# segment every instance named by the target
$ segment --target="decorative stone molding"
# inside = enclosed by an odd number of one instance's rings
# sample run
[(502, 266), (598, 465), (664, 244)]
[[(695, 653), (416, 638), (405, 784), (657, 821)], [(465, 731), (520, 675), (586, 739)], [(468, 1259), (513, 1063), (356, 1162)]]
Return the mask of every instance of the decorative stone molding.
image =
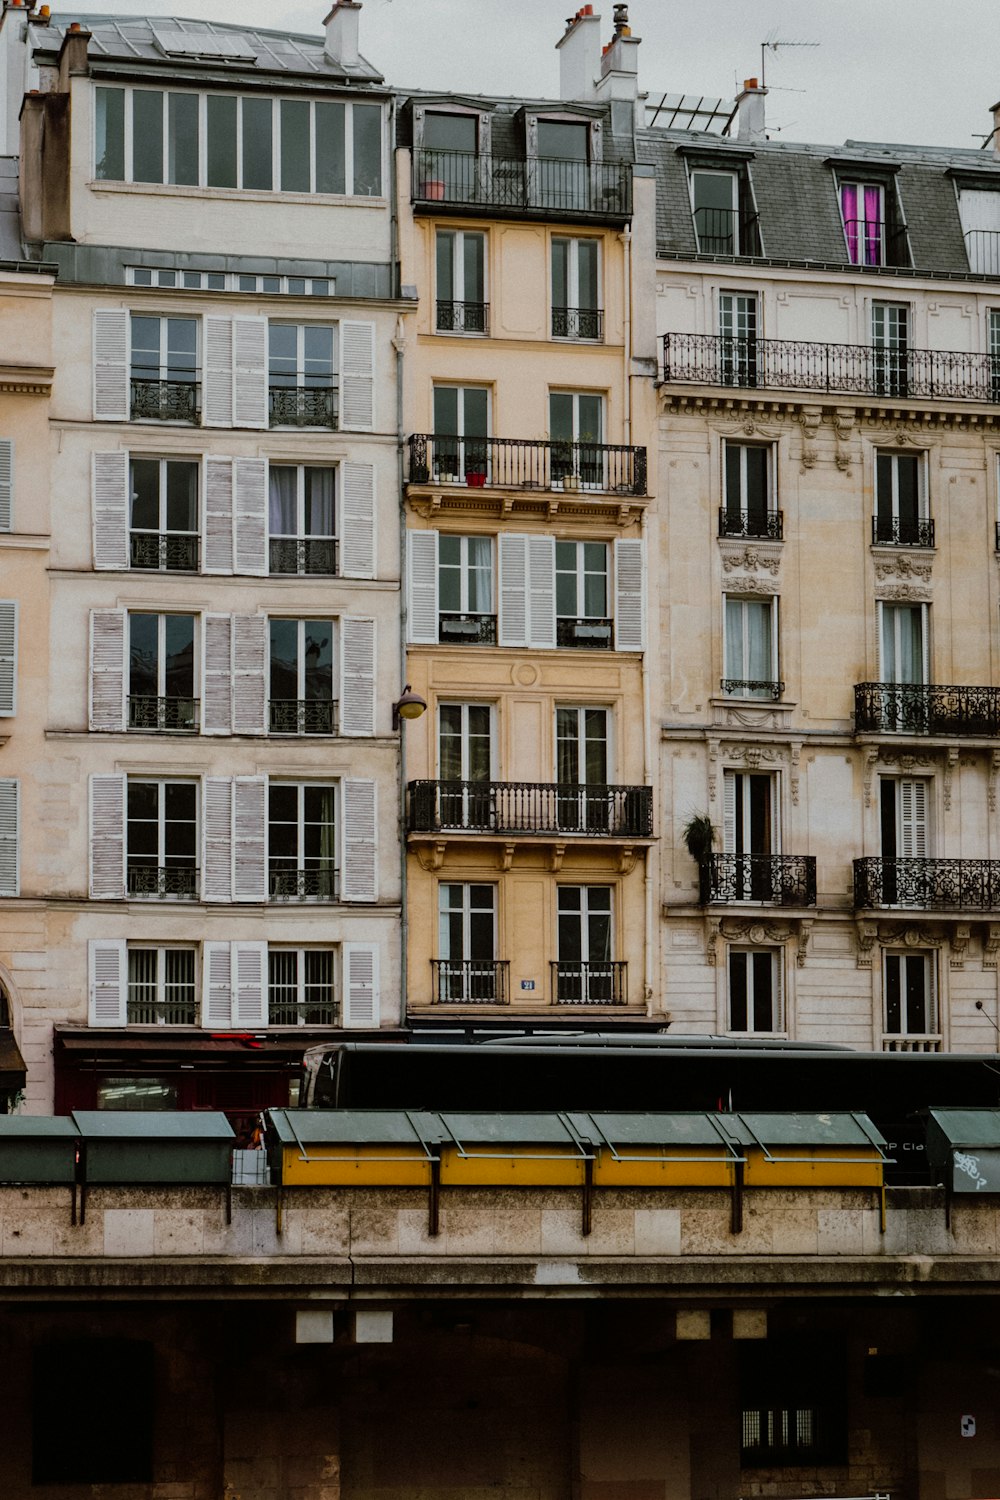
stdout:
[(845, 407), (837, 407), (833, 414), (833, 420), (837, 449), (835, 456), (836, 467), (842, 472), (847, 472), (850, 467), (852, 455), (851, 448), (855, 428), (856, 414), (853, 408)]
[[(772, 596), (777, 592), (774, 582), (766, 579), (759, 579), (741, 575), (727, 580), (727, 588), (735, 593)], [(777, 572), (776, 566), (771, 572)], [(752, 565), (756, 565), (756, 558)]]
[(797, 807), (799, 803), (800, 773), (801, 741), (794, 741), (790, 746), (790, 792), (792, 805)]
[(967, 924), (958, 924), (952, 930), (950, 936), (950, 947), (949, 966), (953, 969), (960, 969), (964, 967), (965, 958), (971, 934), (971, 927)]
[(801, 455), (802, 473), (814, 468), (819, 456), (818, 449), (816, 445), (823, 414), (820, 407), (806, 407), (801, 412), (798, 419), (803, 431)]
[(708, 755), (708, 795), (710, 804), (715, 803), (717, 792), (718, 763), (719, 747), (719, 739), (709, 738), (707, 743)]
[(792, 935), (792, 928), (789, 922), (782, 923), (758, 919), (723, 918), (721, 924), (721, 935), (728, 942), (744, 942), (759, 946), (767, 944), (778, 945), (787, 943)]
[(799, 923), (796, 963), (798, 968), (805, 968), (808, 953), (808, 948), (814, 923), (811, 919), (802, 919)]
[(950, 811), (952, 806), (952, 793), (954, 768), (958, 764), (960, 752), (958, 747), (947, 747), (944, 758), (943, 781), (943, 806), (945, 811)]
[(983, 968), (996, 970), (998, 966), (998, 955), (1000, 955), (1000, 923), (989, 923), (986, 928), (983, 945)]
[(788, 730), (789, 720), (794, 705), (787, 703), (781, 705), (761, 702), (759, 706), (753, 705), (746, 700), (741, 700), (738, 705), (726, 698), (712, 699), (715, 728), (738, 728), (754, 730)]
[(929, 602), (933, 596), (929, 585), (910, 582), (895, 584), (881, 584), (878, 589), (878, 600), (892, 601), (897, 600), (919, 602)]
[[(751, 545), (727, 543), (724, 539), (720, 539), (720, 549), (724, 574), (730, 574), (740, 567), (752, 570), (760, 569), (775, 577), (778, 573), (781, 560), (781, 544), (769, 546), (757, 543)], [(733, 581), (742, 583), (741, 579)]]
[(859, 969), (871, 969), (874, 949), (878, 936), (878, 924), (872, 921), (859, 918), (856, 923), (857, 943), (857, 953), (856, 964)]
[(786, 757), (781, 749), (765, 745), (749, 745), (727, 744), (725, 750), (725, 760), (742, 763), (750, 770), (756, 770), (762, 764), (780, 766), (784, 764)]
[(994, 750), (991, 757), (988, 772), (987, 791), (989, 812), (997, 812), (997, 782), (1000, 771), (1000, 750)]
[(879, 582), (886, 579), (896, 578), (921, 583), (930, 583), (932, 579), (932, 562), (928, 560), (915, 560), (909, 556), (900, 554), (885, 555), (879, 548), (875, 563), (875, 574)]
[(925, 769), (934, 766), (934, 757), (926, 754), (922, 755), (907, 751), (896, 751), (886, 747), (876, 747), (874, 754), (885, 764), (891, 766), (897, 766), (902, 770), (909, 773), (918, 768)]
[(876, 767), (879, 760), (879, 749), (876, 745), (866, 748), (864, 755), (863, 784), (864, 805), (866, 809), (871, 808), (872, 796), (872, 791)]
[(706, 945), (706, 961), (711, 966), (715, 966), (717, 962), (717, 944), (721, 927), (721, 918), (707, 918)]

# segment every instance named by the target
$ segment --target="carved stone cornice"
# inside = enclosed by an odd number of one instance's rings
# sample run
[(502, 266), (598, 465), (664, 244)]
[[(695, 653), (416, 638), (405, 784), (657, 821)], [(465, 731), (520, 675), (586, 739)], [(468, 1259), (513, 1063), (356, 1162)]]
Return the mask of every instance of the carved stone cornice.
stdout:
[(852, 460), (845, 447), (855, 422), (893, 435), (893, 442), (899, 441), (898, 434), (903, 433), (906, 441), (920, 441), (927, 430), (952, 429), (1000, 434), (1000, 413), (992, 405), (971, 403), (963, 407), (939, 405), (924, 406), (915, 401), (902, 405), (898, 400), (869, 398), (863, 403), (845, 402), (843, 395), (817, 398), (816, 392), (761, 394), (757, 392), (736, 392), (729, 387), (681, 386), (662, 381), (657, 390), (661, 411), (693, 415), (725, 415), (737, 422), (743, 413), (750, 414), (750, 420), (772, 422), (785, 418), (799, 423), (806, 412), (811, 423), (818, 407), (824, 419), (833, 421), (838, 442), (837, 466), (845, 470)]
[[(718, 538), (723, 572), (728, 575), (743, 567), (751, 572), (759, 570), (775, 577), (779, 571), (783, 547), (781, 543), (738, 540), (727, 538)], [(737, 586), (741, 580), (727, 579), (727, 585)]]
[(49, 395), (54, 377), (54, 368), (46, 367), (0, 363), (0, 392), (12, 394)]

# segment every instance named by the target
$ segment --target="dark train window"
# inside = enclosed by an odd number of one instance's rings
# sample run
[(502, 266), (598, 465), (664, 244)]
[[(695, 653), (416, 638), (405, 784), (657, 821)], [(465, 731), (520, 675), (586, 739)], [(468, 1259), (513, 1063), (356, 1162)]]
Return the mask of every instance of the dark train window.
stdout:
[(32, 1483), (37, 1484), (143, 1483), (152, 1481), (152, 1454), (154, 1387), (153, 1345), (144, 1341), (108, 1338), (86, 1338), (49, 1342), (34, 1349), (32, 1379)]

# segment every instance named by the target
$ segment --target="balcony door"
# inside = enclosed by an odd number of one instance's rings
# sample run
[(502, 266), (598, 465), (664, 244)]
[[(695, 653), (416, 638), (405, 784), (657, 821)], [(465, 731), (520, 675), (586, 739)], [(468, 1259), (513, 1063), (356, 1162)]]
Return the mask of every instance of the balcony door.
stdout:
[(197, 728), (194, 656), (195, 619), (193, 615), (151, 614), (133, 612), (128, 615), (129, 650), (128, 728), (142, 730), (193, 730)]
[(908, 386), (909, 308), (906, 304), (874, 302), (872, 306), (872, 332), (874, 385), (876, 394), (901, 396), (906, 394)]
[(758, 301), (755, 293), (721, 292), (719, 298), (720, 380), (722, 384), (752, 387), (757, 386), (758, 350)]
[(492, 1002), (502, 998), (498, 989), (496, 954), (496, 886), (488, 884), (442, 883), (439, 888), (439, 949), (438, 992), (436, 998), (439, 1002)]
[(928, 609), (925, 604), (900, 605), (881, 602), (880, 607), (880, 681), (882, 685), (882, 723), (887, 729), (913, 733), (926, 733), (928, 726), (928, 694), (923, 690), (929, 679), (929, 626)]
[(615, 972), (612, 960), (612, 892), (609, 886), (563, 886), (558, 890), (558, 936), (557, 999), (560, 1003), (592, 1004), (611, 1003), (616, 999)]
[(551, 476), (553, 481), (562, 481), (565, 488), (604, 489), (605, 485), (603, 442), (603, 397), (589, 393), (552, 391), (550, 395)]
[(556, 711), (557, 818), (559, 829), (608, 832), (609, 828), (609, 802), (607, 789), (609, 773), (608, 738), (608, 713), (607, 709), (588, 707), (559, 707)]
[(487, 332), (486, 272), (486, 235), (480, 232), (448, 230), (438, 230), (436, 238), (436, 327), (439, 332), (482, 333)]
[(778, 679), (776, 614), (778, 598), (747, 598), (727, 595), (724, 600), (724, 669), (723, 690), (728, 696), (779, 699), (783, 686)]
[[(884, 953), (884, 1021), (886, 1038), (895, 1037), (937, 1041), (939, 1025), (935, 989), (934, 956), (927, 952), (889, 952)], [(905, 1050), (901, 1044), (883, 1040), (885, 1050)]]
[(440, 704), (439, 711), (439, 816), (442, 827), (485, 829), (493, 826), (490, 786), (493, 775), (493, 711), (490, 705), (466, 703)]
[(434, 386), (434, 479), (456, 479), (473, 485), (484, 482), (487, 474), (489, 419), (489, 393), (487, 387)]
[(764, 446), (726, 441), (724, 445), (724, 499), (721, 534), (731, 536), (765, 537), (779, 533), (774, 522), (774, 500), (769, 471), (770, 448)]
[(880, 823), (882, 862), (882, 904), (910, 906), (923, 904), (924, 881), (918, 868), (911, 865), (900, 866), (899, 861), (923, 860), (927, 858), (930, 844), (928, 820), (929, 782), (924, 778), (883, 777), (880, 782)]
[(700, 254), (735, 255), (739, 249), (739, 214), (738, 181), (735, 173), (723, 171), (697, 170), (691, 172), (692, 209)]
[(775, 884), (770, 856), (778, 852), (777, 794), (775, 778), (769, 774), (726, 771), (724, 775), (724, 847), (726, 855), (732, 855), (732, 893), (735, 900), (774, 901)]
[(924, 455), (920, 453), (906, 453), (878, 451), (876, 455), (876, 494), (874, 539), (878, 542), (925, 546), (931, 545), (932, 537), (928, 526), (926, 486), (924, 479)]
[(842, 183), (840, 190), (842, 213), (850, 263), (856, 265), (879, 266), (885, 263), (885, 189), (877, 183)]

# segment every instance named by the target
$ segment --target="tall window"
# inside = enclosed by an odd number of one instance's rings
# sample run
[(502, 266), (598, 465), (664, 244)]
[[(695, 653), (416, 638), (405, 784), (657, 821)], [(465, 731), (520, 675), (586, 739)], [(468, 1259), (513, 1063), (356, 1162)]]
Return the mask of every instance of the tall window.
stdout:
[(612, 910), (612, 892), (609, 886), (582, 886), (560, 885), (558, 889), (558, 954), (554, 977), (557, 1002), (572, 1004), (609, 1004), (625, 1002), (622, 966), (613, 963)]
[(850, 263), (857, 265), (877, 266), (885, 263), (885, 191), (882, 186), (870, 183), (842, 183), (840, 190), (841, 207)]
[(201, 413), (198, 379), (198, 319), (132, 314), (130, 321), (131, 339), (131, 393), (130, 412), (132, 420), (145, 420), (197, 422)]
[(336, 428), (339, 416), (334, 331), (333, 327), (314, 324), (297, 325), (268, 321), (269, 363), (269, 418), (271, 426)]
[(495, 644), (496, 634), (493, 582), (493, 543), (491, 538), (479, 536), (457, 536), (441, 533), (438, 543), (439, 631), (441, 641), (468, 644)]
[(487, 474), (488, 460), (489, 394), (486, 387), (434, 386), (434, 475), (436, 479), (458, 478), (483, 480)]
[(130, 896), (193, 897), (197, 895), (197, 786), (192, 782), (128, 777), (127, 786), (127, 822), (126, 835), (127, 891)]
[(880, 681), (893, 684), (925, 684), (929, 679), (929, 629), (928, 608), (927, 604), (895, 604), (880, 601)]
[(337, 548), (335, 514), (335, 470), (331, 467), (270, 464), (269, 469), (269, 569), (272, 574), (296, 574), (334, 576), (337, 572)]
[(880, 781), (880, 826), (882, 859), (879, 868), (881, 878), (880, 905), (923, 908), (929, 900), (928, 872), (924, 863), (930, 851), (929, 806), (931, 784), (927, 778), (883, 777)]
[(781, 898), (780, 873), (771, 857), (778, 850), (777, 789), (775, 778), (767, 773), (750, 773), (726, 770), (724, 774), (724, 824), (723, 839), (726, 862), (726, 894), (735, 900), (775, 901)]
[(336, 1024), (337, 1014), (334, 986), (334, 954), (332, 950), (268, 947), (268, 974), (269, 1024), (277, 1026), (327, 1026)]
[(723, 481), (724, 485), (723, 506), (720, 513), (720, 535), (781, 538), (782, 532), (780, 515), (775, 508), (771, 471), (771, 449), (766, 446), (726, 441), (724, 445)]
[(933, 953), (922, 951), (885, 951), (883, 961), (884, 1013), (884, 1030), (888, 1037), (936, 1038), (939, 1031), (935, 977), (935, 958)]
[(552, 337), (596, 341), (601, 339), (603, 318), (600, 308), (599, 277), (599, 243), (596, 239), (554, 238), (552, 242), (551, 263)]
[(553, 481), (561, 481), (566, 489), (584, 487), (603, 490), (606, 486), (605, 459), (603, 448), (603, 400), (601, 396), (582, 392), (552, 391), (549, 398), (549, 421), (552, 446), (551, 459), (551, 476)]
[(196, 461), (133, 457), (130, 461), (130, 560), (131, 568), (167, 571), (197, 571), (199, 558), (198, 515), (198, 465)]
[(556, 707), (556, 766), (558, 822), (560, 829), (608, 831), (610, 812), (608, 789), (609, 773), (609, 714), (605, 708), (581, 707)]
[(327, 784), (279, 782), (272, 779), (268, 784), (268, 891), (272, 899), (317, 899), (331, 901), (337, 898), (337, 877), (334, 785)]
[(439, 887), (439, 960), (437, 964), (436, 1000), (440, 1002), (473, 1002), (492, 1003), (506, 999), (505, 976), (496, 960), (496, 886), (488, 884), (442, 883)]
[(878, 450), (875, 461), (875, 509), (873, 541), (905, 545), (932, 547), (934, 543), (934, 526), (927, 514), (926, 459), (925, 454), (893, 452)]
[(779, 699), (784, 689), (778, 673), (777, 628), (777, 596), (761, 599), (726, 595), (724, 601), (725, 634), (724, 639), (724, 668), (723, 691), (729, 696)]
[(333, 623), (329, 620), (312, 620), (272, 618), (270, 622), (270, 731), (277, 734), (328, 735), (337, 733), (333, 678)]
[(872, 335), (875, 393), (899, 396), (906, 395), (908, 388), (909, 309), (907, 304), (874, 302), (872, 306)]
[(480, 232), (438, 229), (436, 237), (436, 327), (439, 332), (487, 333), (489, 327), (486, 285), (486, 235)]
[(608, 548), (606, 543), (557, 540), (555, 548), (556, 574), (556, 640), (559, 647), (610, 648), (612, 644), (612, 623), (609, 604)]
[(129, 635), (129, 680), (128, 725), (130, 729), (195, 731), (198, 727), (197, 702), (195, 695), (195, 617), (190, 615), (132, 613), (128, 615)]
[[(991, 401), (1000, 402), (1000, 308), (990, 308), (987, 313), (987, 346), (989, 365), (989, 393)], [(1000, 274), (1000, 249), (998, 249), (998, 271), (993, 274)], [(998, 246), (1000, 246), (1000, 229), (997, 233)]]
[(532, 165), (537, 177), (536, 186), (530, 197), (533, 202), (546, 207), (580, 211), (591, 207), (590, 178), (588, 161), (590, 126), (585, 123), (545, 120), (537, 122), (537, 159)]
[(707, 254), (733, 255), (739, 253), (739, 233), (738, 180), (735, 173), (726, 171), (696, 170), (691, 173), (692, 208), (699, 252)]
[(439, 816), (442, 823), (452, 827), (485, 828), (491, 824), (490, 785), (493, 774), (493, 711), (489, 705), (465, 703), (441, 704), (439, 711), (439, 772), (441, 784)]
[(128, 1024), (197, 1025), (197, 1003), (195, 949), (191, 948), (138, 947), (130, 945), (127, 954), (128, 974), (127, 1018)]
[(729, 1031), (741, 1033), (775, 1033), (784, 1030), (782, 1008), (780, 950), (770, 949), (730, 948), (728, 957)]
[(721, 292), (719, 299), (720, 377), (722, 383), (737, 386), (756, 387), (758, 375), (758, 300), (755, 293)]

